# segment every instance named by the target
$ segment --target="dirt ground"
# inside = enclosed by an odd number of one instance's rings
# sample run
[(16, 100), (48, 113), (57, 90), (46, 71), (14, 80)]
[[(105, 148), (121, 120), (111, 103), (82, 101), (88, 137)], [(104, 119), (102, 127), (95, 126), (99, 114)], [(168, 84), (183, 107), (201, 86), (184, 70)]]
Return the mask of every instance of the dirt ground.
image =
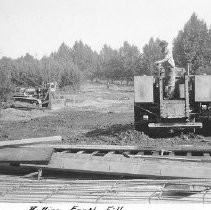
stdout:
[(10, 140), (34, 137), (41, 137), (59, 135), (63, 136), (63, 143), (72, 144), (94, 144), (117, 145), (128, 145), (151, 146), (161, 147), (165, 146), (182, 145), (192, 145), (197, 146), (206, 145), (210, 145), (210, 142), (202, 136), (190, 133), (188, 134), (177, 134), (163, 138), (152, 138), (142, 133), (135, 131), (133, 125), (133, 101), (134, 99), (132, 86), (119, 86), (113, 85), (107, 90), (106, 85), (98, 84), (87, 84), (81, 87), (81, 90), (73, 93), (57, 93), (57, 97), (65, 99), (62, 103), (55, 100), (53, 106), (53, 110), (21, 110), (9, 108), (9, 109), (2, 110), (0, 121), (0, 140)]

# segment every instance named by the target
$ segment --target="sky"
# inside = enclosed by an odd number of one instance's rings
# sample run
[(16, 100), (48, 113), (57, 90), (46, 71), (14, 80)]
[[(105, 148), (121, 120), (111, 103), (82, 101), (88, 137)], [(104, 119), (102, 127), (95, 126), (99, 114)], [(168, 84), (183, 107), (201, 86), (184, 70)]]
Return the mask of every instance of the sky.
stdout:
[(141, 50), (151, 37), (163, 39), (167, 41), (171, 44), (173, 40), (177, 35), (179, 31), (183, 29), (184, 25), (189, 19), (193, 12), (197, 14), (199, 19), (203, 19), (210, 28), (211, 24), (211, 0), (0, 0), (0, 57), (5, 56), (15, 58), (25, 55), (27, 52), (38, 58), (56, 51), (64, 41), (71, 48), (76, 40), (81, 40), (95, 50), (99, 52), (105, 43), (113, 48), (117, 49), (126, 41), (137, 46)]

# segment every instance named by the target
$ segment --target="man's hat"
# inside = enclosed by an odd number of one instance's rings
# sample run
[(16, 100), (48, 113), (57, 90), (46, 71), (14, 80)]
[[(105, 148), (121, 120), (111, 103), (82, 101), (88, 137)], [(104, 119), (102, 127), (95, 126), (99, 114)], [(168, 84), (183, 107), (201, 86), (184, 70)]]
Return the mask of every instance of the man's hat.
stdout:
[(159, 46), (161, 47), (165, 47), (169, 44), (164, 40), (161, 40), (163, 41), (160, 41)]

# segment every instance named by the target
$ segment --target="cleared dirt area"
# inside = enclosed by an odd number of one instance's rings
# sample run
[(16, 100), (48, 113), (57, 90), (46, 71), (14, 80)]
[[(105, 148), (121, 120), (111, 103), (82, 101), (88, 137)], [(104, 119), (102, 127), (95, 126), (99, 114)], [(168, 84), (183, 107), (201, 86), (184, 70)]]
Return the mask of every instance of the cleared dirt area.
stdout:
[(129, 145), (152, 146), (160, 147), (178, 145), (192, 145), (197, 146), (211, 144), (204, 137), (194, 134), (178, 134), (164, 138), (151, 138), (144, 134), (134, 130), (133, 123), (133, 86), (120, 86), (112, 85), (107, 90), (106, 85), (98, 84), (87, 84), (82, 86), (80, 91), (69, 93), (57, 93), (58, 97), (65, 99), (66, 102), (59, 103), (58, 101), (53, 104), (53, 110), (33, 110), (29, 111), (25, 110), (10, 109), (2, 110), (0, 121), (0, 140), (10, 140), (34, 137), (41, 137), (57, 135), (61, 135), (63, 138), (63, 143), (74, 144), (96, 144), (119, 145)]

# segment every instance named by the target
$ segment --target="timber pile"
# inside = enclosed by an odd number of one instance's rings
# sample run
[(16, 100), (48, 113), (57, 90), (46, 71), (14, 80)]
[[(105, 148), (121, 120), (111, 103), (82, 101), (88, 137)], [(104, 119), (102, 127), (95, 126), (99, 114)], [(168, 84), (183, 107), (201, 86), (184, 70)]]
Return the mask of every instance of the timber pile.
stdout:
[[(0, 175), (0, 202), (44, 202), (75, 202), (98, 203), (173, 203), (179, 202), (194, 203), (211, 203), (211, 147), (195, 148), (185, 146), (159, 149), (155, 148), (149, 148), (96, 145), (54, 145), (62, 140), (60, 136), (51, 137), (0, 142), (0, 168), (7, 172), (11, 169), (18, 171), (25, 169), (25, 171), (33, 169), (34, 171), (21, 177), (13, 176), (12, 177)], [(74, 172), (80, 172), (94, 174), (101, 174), (135, 177), (148, 177), (162, 178), (155, 180), (146, 179), (96, 180), (71, 180), (67, 181), (61, 180), (41, 179), (42, 174), (42, 170), (48, 170)], [(38, 180), (27, 179), (36, 175)]]
[[(151, 177), (162, 178), (166, 177), (173, 178), (204, 178), (211, 179), (211, 147), (201, 147), (197, 148), (186, 146), (158, 149), (160, 148), (145, 148), (121, 146), (93, 145), (55, 145), (55, 143), (61, 142), (61, 136), (53, 136), (55, 137), (37, 138), (9, 141), (0, 141), (0, 163), (8, 163), (8, 167), (15, 162), (19, 168), (30, 168), (38, 170), (52, 170), (59, 171), (78, 172), (96, 174), (102, 174), (124, 176), (147, 177)], [(53, 143), (54, 145), (49, 145), (49, 143)]]
[[(54, 152), (48, 165), (40, 165), (39, 167), (48, 170), (57, 170), (59, 171), (64, 170), (72, 172), (78, 172), (100, 174), (104, 174), (124, 176), (149, 177), (154, 177), (161, 178), (165, 177), (184, 178), (211, 178), (211, 147), (203, 147), (195, 148), (191, 146), (183, 146), (159, 149), (151, 147), (147, 148), (120, 146), (94, 145), (50, 145), (54, 148)], [(30, 164), (22, 164), (21, 167), (38, 168), (36, 165)]]
[[(30, 202), (37, 203), (35, 202), (44, 203), (58, 202), (101, 203), (136, 203), (134, 204), (144, 203), (211, 203), (211, 191), (209, 190), (211, 186), (211, 181), (206, 180), (206, 185), (204, 180), (199, 180), (194, 182), (193, 180), (164, 180), (160, 181), (152, 180), (71, 180), (67, 181), (61, 180), (52, 180), (48, 179), (44, 180), (32, 180), (20, 178), (6, 177), (0, 177), (0, 202)], [(171, 185), (171, 188), (165, 187)], [(193, 187), (195, 183), (195, 188)], [(182, 185), (182, 188), (179, 186)]]
[[(211, 179), (211, 147), (202, 147), (196, 148), (189, 146), (181, 146), (170, 148), (164, 148), (162, 149), (149, 147), (147, 148), (135, 147), (98, 145), (56, 145), (54, 144), (62, 140), (60, 136), (51, 137), (32, 139), (28, 139), (12, 141), (0, 142), (0, 164), (7, 162), (9, 167), (13, 163), (17, 163), (19, 168), (42, 170), (49, 170), (73, 172), (78, 172), (94, 174), (102, 174), (123, 176), (146, 177), (151, 177), (162, 178), (166, 177), (173, 178), (206, 178)], [(55, 145), (45, 144), (51, 142)]]

